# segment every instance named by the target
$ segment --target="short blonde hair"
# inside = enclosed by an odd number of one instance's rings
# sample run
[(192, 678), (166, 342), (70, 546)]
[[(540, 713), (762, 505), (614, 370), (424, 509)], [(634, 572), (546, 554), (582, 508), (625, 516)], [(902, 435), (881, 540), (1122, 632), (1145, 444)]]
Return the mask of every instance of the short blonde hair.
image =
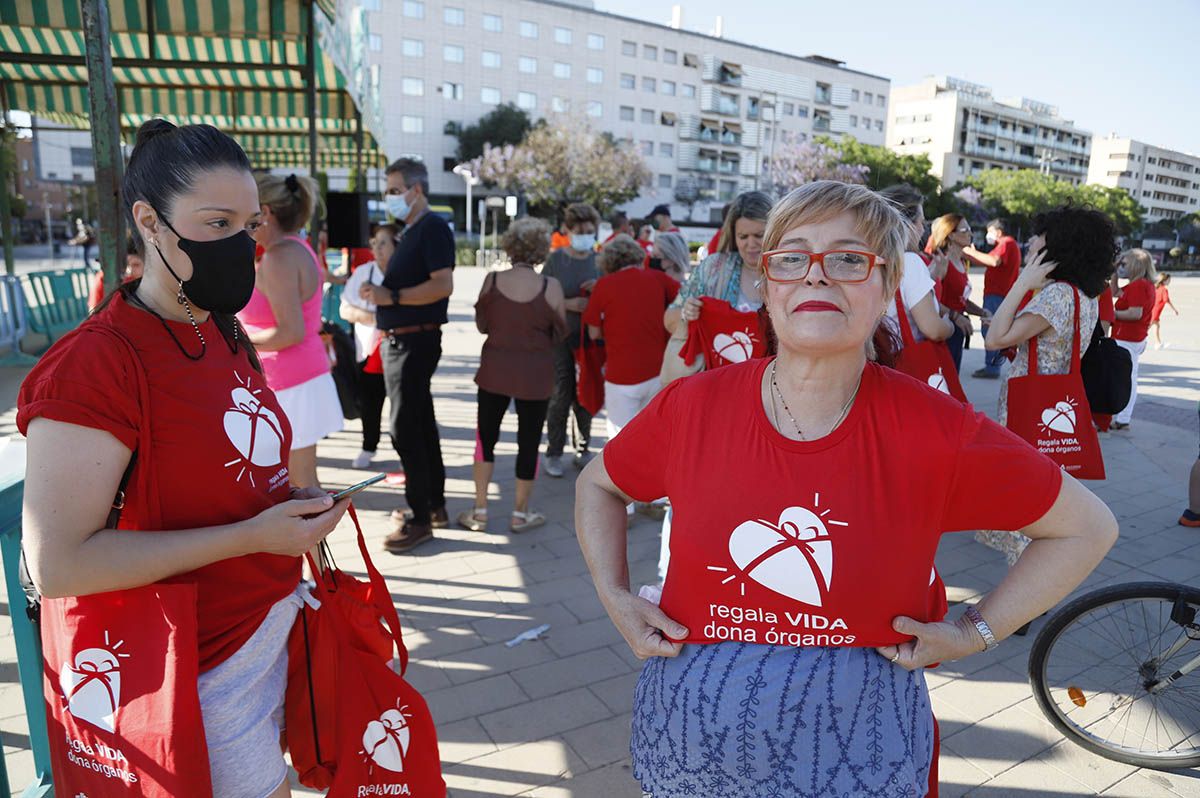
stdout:
[(645, 251), (633, 238), (626, 234), (620, 234), (615, 237), (604, 246), (599, 255), (598, 262), (601, 270), (606, 274), (611, 274), (627, 266), (643, 263), (646, 255)]
[(1130, 280), (1147, 279), (1153, 282), (1156, 278), (1157, 272), (1153, 258), (1145, 249), (1135, 248), (1127, 251), (1122, 258), (1126, 263), (1126, 278)]
[(501, 238), (501, 245), (511, 262), (532, 265), (543, 263), (549, 252), (551, 230), (549, 224), (543, 220), (535, 217), (523, 217), (513, 222)]
[(316, 180), (307, 176), (289, 175), (285, 177), (263, 172), (255, 173), (255, 178), (258, 188), (260, 204), (268, 206), (284, 231), (290, 233), (295, 232), (308, 223), (316, 211), (320, 198), (320, 187)]
[(857, 229), (872, 252), (884, 260), (876, 266), (882, 270), (885, 297), (891, 297), (897, 290), (903, 271), (903, 260), (911, 225), (895, 205), (867, 186), (827, 180), (821, 180), (796, 188), (774, 206), (768, 218), (763, 243), (763, 252), (777, 248), (785, 233), (798, 225), (828, 221), (844, 213), (854, 216)]

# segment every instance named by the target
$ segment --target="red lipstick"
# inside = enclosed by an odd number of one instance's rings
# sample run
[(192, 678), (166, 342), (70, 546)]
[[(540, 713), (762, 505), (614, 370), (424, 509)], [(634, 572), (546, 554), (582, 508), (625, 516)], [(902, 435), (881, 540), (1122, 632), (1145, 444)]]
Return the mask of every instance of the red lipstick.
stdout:
[(829, 311), (836, 312), (842, 312), (840, 308), (833, 303), (822, 301), (810, 300), (802, 303), (795, 308), (793, 312), (803, 312), (807, 311), (814, 312), (825, 312)]

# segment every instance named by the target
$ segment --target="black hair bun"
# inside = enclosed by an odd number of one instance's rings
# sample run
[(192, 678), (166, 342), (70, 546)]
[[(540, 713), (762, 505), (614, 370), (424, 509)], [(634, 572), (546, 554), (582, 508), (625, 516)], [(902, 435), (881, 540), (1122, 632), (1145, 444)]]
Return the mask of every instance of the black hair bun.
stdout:
[(150, 140), (158, 136), (172, 132), (178, 129), (176, 125), (164, 119), (158, 118), (154, 118), (146, 121), (138, 129), (135, 142), (135, 147), (140, 147)]
[(299, 181), (294, 173), (288, 175), (285, 179), (285, 186), (290, 193), (297, 193), (300, 188)]

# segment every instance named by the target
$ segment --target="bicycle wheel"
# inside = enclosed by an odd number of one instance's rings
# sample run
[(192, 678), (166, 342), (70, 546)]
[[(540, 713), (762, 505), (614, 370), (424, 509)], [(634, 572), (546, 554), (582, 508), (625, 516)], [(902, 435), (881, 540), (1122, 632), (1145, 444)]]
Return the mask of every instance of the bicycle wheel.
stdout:
[(1141, 582), (1100, 589), (1073, 601), (1051, 617), (1035, 641), (1030, 654), (1029, 673), (1035, 698), (1045, 715), (1068, 739), (1101, 756), (1131, 765), (1160, 769), (1188, 768), (1200, 765), (1200, 666), (1157, 692), (1148, 689), (1200, 657), (1200, 627), (1196, 613), (1200, 608), (1200, 590), (1175, 583)]

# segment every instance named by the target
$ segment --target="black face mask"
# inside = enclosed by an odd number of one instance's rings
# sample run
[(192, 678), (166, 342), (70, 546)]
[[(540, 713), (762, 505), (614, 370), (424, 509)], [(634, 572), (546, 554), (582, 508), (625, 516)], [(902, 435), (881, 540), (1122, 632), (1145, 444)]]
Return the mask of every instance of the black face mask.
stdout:
[(220, 313), (233, 314), (243, 309), (250, 300), (255, 284), (254, 256), (256, 244), (253, 238), (244, 230), (225, 238), (209, 241), (197, 241), (182, 237), (164, 216), (159, 217), (179, 239), (179, 248), (192, 260), (193, 274), (186, 282), (179, 278), (156, 244), (155, 248), (172, 276), (179, 282), (181, 295), (203, 310)]
[(649, 268), (655, 270), (664, 271), (662, 262), (662, 258), (658, 257), (651, 257), (648, 264)]

